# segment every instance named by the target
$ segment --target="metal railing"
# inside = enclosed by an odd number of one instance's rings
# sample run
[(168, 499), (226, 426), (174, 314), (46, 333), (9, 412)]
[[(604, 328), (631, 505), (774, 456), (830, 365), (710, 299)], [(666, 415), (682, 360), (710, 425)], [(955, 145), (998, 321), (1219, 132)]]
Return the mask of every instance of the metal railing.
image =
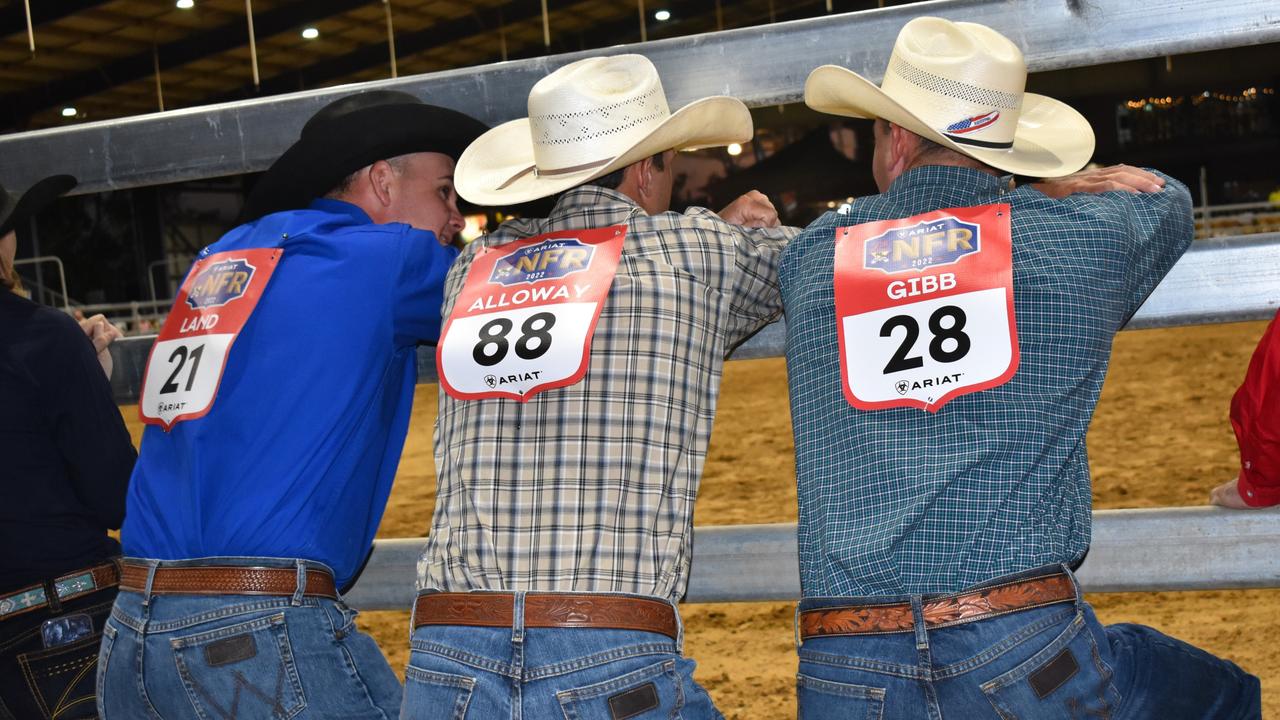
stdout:
[(942, 0), (876, 10), (842, 14), (638, 44), (529, 59), (72, 126), (0, 137), (0, 185), (24, 188), (53, 169), (74, 174), (81, 182), (73, 192), (82, 193), (262, 171), (296, 138), (304, 121), (327, 102), (358, 89), (393, 88), (410, 91), (436, 104), (458, 109), (491, 124), (527, 115), (526, 95), (532, 84), (556, 67), (587, 56), (639, 52), (654, 61), (673, 109), (706, 95), (728, 94), (754, 106), (797, 102), (809, 71), (825, 63), (840, 64), (878, 81), (899, 29), (912, 17), (924, 14), (987, 24), (1020, 44), (1031, 71), (1045, 71), (1280, 41), (1280, 17), (1273, 0), (1087, 0)]
[[(1148, 0), (1140, 4), (1126, 0), (941, 0), (932, 2), (501, 64), (1, 137), (0, 183), (21, 188), (55, 166), (80, 177), (79, 193), (263, 170), (296, 136), (302, 122), (328, 101), (359, 88), (396, 87), (494, 123), (524, 115), (527, 90), (548, 71), (580, 57), (629, 51), (647, 54), (659, 69), (673, 108), (709, 94), (730, 94), (756, 106), (797, 101), (809, 70), (833, 62), (878, 80), (898, 29), (912, 16), (928, 14), (988, 24), (1019, 42), (1033, 72), (1280, 41), (1280, 16), (1271, 0)], [(1097, 512), (1092, 550), (1081, 575), (1090, 590), (1138, 590), (1280, 586), (1280, 511), (1236, 512), (1205, 508)], [(1130, 323), (1129, 328), (1264, 318), (1280, 306), (1280, 233), (1200, 243), (1182, 259)], [(799, 593), (794, 525), (697, 527), (688, 599), (693, 601), (791, 599)], [(365, 574), (349, 597), (364, 609), (409, 607), (414, 567), (423, 538), (380, 540)], [(135, 399), (150, 340), (138, 339), (117, 344), (117, 397)], [(778, 356), (783, 351), (784, 329), (776, 323), (739, 348), (734, 357)], [(424, 378), (435, 377), (431, 351), (418, 354)]]

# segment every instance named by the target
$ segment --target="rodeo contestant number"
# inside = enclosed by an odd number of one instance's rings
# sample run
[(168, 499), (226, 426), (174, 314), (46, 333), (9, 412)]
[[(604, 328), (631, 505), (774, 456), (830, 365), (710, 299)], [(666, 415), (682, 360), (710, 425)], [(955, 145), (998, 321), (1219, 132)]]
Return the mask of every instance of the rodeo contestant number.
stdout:
[[(968, 354), (972, 345), (969, 336), (963, 332), (967, 319), (964, 309), (953, 305), (946, 305), (935, 310), (929, 317), (927, 324), (933, 336), (928, 345), (929, 356), (938, 363), (952, 363), (960, 360)], [(924, 359), (920, 356), (908, 357), (908, 353), (913, 349), (920, 334), (918, 321), (912, 315), (896, 315), (887, 319), (878, 331), (881, 337), (892, 337), (896, 328), (904, 328), (906, 333), (901, 344), (884, 368), (883, 373), (888, 374), (924, 367)], [(954, 341), (954, 347), (946, 350), (945, 343), (949, 340)], [(944, 326), (943, 321), (948, 319), (950, 324)]]
[[(502, 317), (490, 321), (479, 329), (479, 342), (473, 347), (472, 356), (476, 363), (482, 366), (490, 367), (499, 363), (506, 357), (511, 346), (507, 338), (514, 328), (514, 323), (508, 318)], [(521, 325), (521, 334), (515, 343), (515, 353), (520, 359), (533, 360), (545, 355), (550, 348), (553, 336), (548, 332), (556, 325), (556, 316), (550, 312), (539, 312), (527, 318)]]
[(163, 395), (178, 392), (179, 386), (176, 381), (189, 358), (192, 364), (184, 390), (186, 393), (191, 391), (197, 375), (200, 361), (204, 351), (204, 345), (197, 346), (189, 352), (187, 346), (179, 345), (173, 351), (168, 360), (174, 368), (172, 373), (160, 389), (159, 394)]

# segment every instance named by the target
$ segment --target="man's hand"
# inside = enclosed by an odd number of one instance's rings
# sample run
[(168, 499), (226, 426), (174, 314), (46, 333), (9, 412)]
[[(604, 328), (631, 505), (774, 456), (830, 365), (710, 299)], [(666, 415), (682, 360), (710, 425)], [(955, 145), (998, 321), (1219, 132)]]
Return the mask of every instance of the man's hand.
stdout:
[(721, 218), (731, 224), (749, 227), (759, 227), (763, 228), (776, 227), (780, 225), (777, 211), (767, 197), (758, 191), (752, 190), (739, 197), (718, 213)]
[(1049, 197), (1060, 199), (1074, 193), (1099, 193), (1111, 191), (1120, 191), (1134, 193), (1161, 191), (1165, 184), (1164, 179), (1152, 173), (1127, 165), (1116, 165), (1078, 172), (1064, 177), (1051, 179), (1032, 184), (1033, 187)]
[(1257, 509), (1245, 503), (1239, 492), (1237, 477), (1212, 489), (1210, 495), (1211, 504), (1234, 509)]
[(89, 318), (83, 318), (82, 313), (79, 322), (81, 329), (92, 342), (99, 362), (109, 381), (113, 370), (113, 362), (109, 349), (110, 344), (124, 336), (121, 331), (100, 314), (95, 315)]

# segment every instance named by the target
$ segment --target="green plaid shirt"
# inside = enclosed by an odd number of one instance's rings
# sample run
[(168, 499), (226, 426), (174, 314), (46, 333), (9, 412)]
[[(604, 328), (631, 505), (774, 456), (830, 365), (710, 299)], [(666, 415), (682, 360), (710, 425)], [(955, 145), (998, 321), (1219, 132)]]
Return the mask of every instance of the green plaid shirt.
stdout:
[(483, 589), (636, 593), (672, 599), (682, 597), (687, 583), (693, 510), (710, 435), (725, 355), (738, 343), (781, 313), (776, 269), (784, 246), (798, 229), (746, 229), (728, 224), (706, 209), (649, 216), (623, 194), (590, 185), (564, 192), (548, 219), (510, 220), (466, 250), (448, 275), (443, 313), (448, 316), (478, 247), (499, 245), (553, 231), (628, 225), (620, 263), (591, 342), (589, 367), (582, 382), (539, 393), (526, 403), (502, 399), (458, 401), (441, 391), (435, 445), (438, 490), (431, 532), (418, 568), (419, 587), (456, 591)]
[[(1091, 491), (1085, 436), (1107, 369), (1113, 336), (1190, 244), (1193, 233), (1189, 192), (1172, 178), (1162, 192), (1147, 194), (1108, 193), (1053, 200), (1027, 186), (1001, 196), (1001, 179), (969, 168), (929, 166), (904, 173), (886, 193), (861, 199), (839, 213), (826, 213), (790, 244), (780, 269), (788, 323), (787, 355), (799, 485), (799, 545), (804, 596), (866, 596), (953, 592), (999, 576), (1054, 563), (1081, 560), (1090, 543)], [(854, 409), (843, 396), (833, 294), (834, 228), (998, 201), (1011, 203), (1015, 308), (1021, 360), (1016, 376), (1003, 385), (953, 399), (935, 414), (903, 408), (867, 412)]]

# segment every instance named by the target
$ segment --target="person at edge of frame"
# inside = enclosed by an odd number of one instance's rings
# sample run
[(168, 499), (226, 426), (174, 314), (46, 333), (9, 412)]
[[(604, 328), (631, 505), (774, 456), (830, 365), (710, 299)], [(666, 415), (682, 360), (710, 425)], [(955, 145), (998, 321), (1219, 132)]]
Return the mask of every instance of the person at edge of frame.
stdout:
[(117, 591), (119, 544), (106, 531), (119, 528), (123, 518), (127, 485), (137, 454), (113, 398), (109, 380), (114, 367), (108, 346), (121, 336), (119, 330), (99, 314), (78, 322), (61, 311), (28, 301), (14, 265), (18, 230), (78, 182), (70, 175), (44, 177), (19, 196), (0, 189), (0, 408), (0, 564), (0, 717), (9, 720), (41, 717), (96, 718), (94, 677), (102, 629)]
[(341, 98), (323, 107), (303, 127), (300, 138), (273, 164), (247, 197), (242, 224), (199, 253), (152, 350), (138, 409), (146, 428), (128, 496), (120, 593), (105, 631), (99, 665), (99, 708), (104, 718), (289, 717), (395, 718), (403, 688), (372, 638), (356, 629), (354, 612), (341, 599), (365, 560), (386, 504), (407, 429), (417, 375), (416, 346), (438, 338), (444, 277), (457, 252), (446, 244), (463, 226), (453, 187), (454, 163), (466, 145), (486, 128), (471, 118), (398, 91), (371, 91)]
[[(838, 65), (818, 68), (806, 80), (805, 103), (823, 113), (875, 120), (874, 174), (880, 192), (820, 217), (790, 244), (779, 267), (788, 326), (787, 360), (797, 461), (802, 599), (797, 610), (799, 716), (805, 720), (869, 716), (894, 718), (1259, 718), (1260, 682), (1233, 664), (1140, 624), (1101, 625), (1072, 573), (1089, 548), (1092, 500), (1085, 437), (1107, 366), (1113, 337), (1192, 241), (1190, 195), (1182, 184), (1161, 174), (1142, 191), (1063, 195), (1059, 185), (1013, 187), (1009, 175), (1056, 178), (1081, 168), (1093, 154), (1093, 131), (1079, 113), (1056, 100), (1025, 92), (1025, 66), (1019, 47), (989, 27), (920, 16), (900, 30), (881, 87)], [(1135, 169), (1106, 171), (1141, 188)]]
[(1240, 469), (1236, 477), (1213, 489), (1209, 497), (1212, 504), (1235, 509), (1271, 507), (1280, 504), (1280, 330), (1280, 311), (1268, 325), (1253, 354), (1242, 383), (1233, 396), (1230, 406), (1230, 421), (1237, 440), (1240, 454)]
[(471, 202), (501, 206), (559, 194), (548, 218), (510, 220), (469, 245), (449, 274), (444, 311), (447, 319), (438, 351), (441, 391), (435, 445), (438, 489), (430, 537), (420, 560), (403, 718), (665, 717), (720, 718), (708, 694), (692, 679), (693, 661), (682, 656), (682, 629), (675, 604), (687, 587), (693, 508), (711, 429), (724, 359), (732, 347), (781, 313), (775, 263), (797, 229), (778, 227), (776, 212), (765, 196), (752, 190), (718, 213), (699, 207), (670, 211), (677, 149), (747, 142), (754, 131), (748, 109), (734, 97), (707, 97), (670, 112), (658, 73), (650, 61), (636, 54), (572, 62), (536, 82), (528, 97), (529, 117), (495, 127), (470, 146), (458, 162), (458, 193)]

